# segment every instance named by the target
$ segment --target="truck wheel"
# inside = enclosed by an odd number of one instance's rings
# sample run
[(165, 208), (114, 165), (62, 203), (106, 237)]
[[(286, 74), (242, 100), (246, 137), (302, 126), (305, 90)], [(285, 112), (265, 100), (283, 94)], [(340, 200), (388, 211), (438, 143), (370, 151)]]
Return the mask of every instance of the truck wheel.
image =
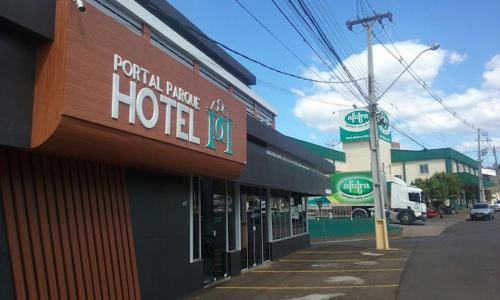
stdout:
[(368, 214), (366, 210), (359, 208), (357, 208), (353, 210), (352, 214), (352, 218), (356, 219), (357, 218), (368, 218)]
[(398, 216), (398, 219), (402, 225), (410, 225), (414, 223), (416, 219), (413, 213), (410, 212), (406, 210), (401, 212), (400, 212)]

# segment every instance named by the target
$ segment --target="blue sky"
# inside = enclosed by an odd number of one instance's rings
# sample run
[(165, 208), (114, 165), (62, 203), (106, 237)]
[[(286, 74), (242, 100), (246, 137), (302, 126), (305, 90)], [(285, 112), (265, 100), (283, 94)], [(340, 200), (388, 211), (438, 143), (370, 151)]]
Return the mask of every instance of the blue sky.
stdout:
[[(424, 49), (438, 41), (442, 46), (438, 53), (424, 54), (414, 66), (415, 71), (422, 77), (454, 108), (471, 122), (487, 129), (494, 143), (500, 146), (499, 118), (492, 113), (500, 114), (500, 82), (496, 81), (500, 68), (500, 59), (492, 61), (496, 54), (500, 54), (499, 19), (500, 1), (394, 1), (372, 1), (371, 5), (379, 12), (391, 11), (394, 15), (394, 24), (385, 26), (387, 32), (400, 48), (402, 54), (409, 62), (413, 59), (416, 49)], [(172, 4), (209, 36), (251, 57), (294, 74), (307, 75), (309, 70), (290, 54), (261, 27), (233, 0), (202, 1), (198, 0), (169, 0)], [(393, 117), (410, 131), (412, 136), (423, 142), (429, 148), (454, 147), (473, 157), (475, 132), (453, 121), (453, 117), (437, 106), (430, 110), (418, 110), (433, 105), (423, 90), (412, 79), (403, 77), (400, 86), (396, 85), (394, 93), (389, 93), (384, 100), (386, 107), (396, 106)], [(277, 129), (286, 134), (323, 145), (328, 141), (339, 139), (334, 112), (340, 107), (324, 105), (311, 110), (314, 103), (297, 95), (274, 90), (258, 82), (253, 88), (278, 110)], [(279, 13), (270, 0), (251, 1), (239, 0), (311, 67), (326, 71), (319, 61)], [(239, 57), (235, 57), (261, 80), (289, 90), (297, 90), (311, 98), (332, 99), (336, 96), (313, 84), (283, 76), (246, 61)], [(351, 33), (344, 25), (346, 20), (356, 16), (356, 0), (326, 1), (329, 11), (339, 24), (353, 51), (344, 51), (343, 59), (347, 59), (350, 55), (362, 53), (366, 48), (366, 34), (357, 28)], [(400, 71), (397, 62), (381, 49), (374, 48), (377, 75), (377, 60), (384, 72), (381, 77), (395, 78)], [(419, 149), (418, 145), (396, 134), (395, 139), (400, 140), (405, 148)], [(323, 115), (316, 120), (311, 119), (319, 109)], [(408, 115), (408, 111), (418, 111), (422, 116)], [(330, 113), (332, 126), (326, 129), (323, 125), (329, 123)], [(385, 88), (384, 78), (381, 78), (381, 89)], [(389, 64), (394, 65), (394, 69), (383, 68)], [(453, 60), (452, 55), (461, 59)], [(492, 154), (486, 161), (491, 162)], [(484, 65), (489, 62), (489, 69)], [(380, 31), (378, 26), (374, 32)], [(488, 70), (490, 75), (485, 77)]]

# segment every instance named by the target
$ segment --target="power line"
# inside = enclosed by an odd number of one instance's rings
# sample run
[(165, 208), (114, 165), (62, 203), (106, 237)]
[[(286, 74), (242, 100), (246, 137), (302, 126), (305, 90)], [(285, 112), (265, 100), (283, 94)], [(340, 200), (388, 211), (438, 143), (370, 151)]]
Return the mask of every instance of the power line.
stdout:
[[(336, 84), (344, 84), (352, 81), (330, 81), (318, 80), (301, 76), (284, 71), (268, 65), (260, 61), (250, 57), (238, 51), (233, 49), (226, 45), (209, 37), (203, 33), (189, 26), (185, 26), (192, 31), (213, 42), (226, 50), (239, 56), (245, 59), (261, 66), (268, 69), (287, 76), (307, 81), (319, 83)], [(359, 79), (354, 79), (354, 81), (360, 81), (366, 78), (361, 78)]]
[[(307, 39), (304, 35), (292, 21), (290, 18), (276, 2), (275, 0), (272, 0), (273, 3), (282, 15), (292, 27), (299, 35), (308, 46), (317, 56), (333, 74), (340, 78), (343, 76), (337, 74), (330, 64), (325, 61), (325, 60), (312, 45)], [(356, 94), (348, 84), (344, 84), (347, 90), (353, 95), (355, 99), (359, 97)], [(298, 15), (305, 23), (306, 25), (310, 27), (303, 17), (294, 5), (290, 2)], [(311, 28), (312, 36), (318, 38), (314, 34), (313, 30)], [(366, 101), (366, 100), (363, 96), (363, 100)], [(337, 92), (342, 93), (340, 90)]]
[(339, 106), (352, 107), (356, 105), (351, 104), (347, 104), (335, 103), (325, 100), (323, 100), (315, 98), (309, 96), (301, 95), (290, 90), (272, 83), (258, 79), (258, 83), (260, 83), (265, 87), (278, 91), (296, 96), (313, 101), (317, 102), (322, 103)]
[(457, 112), (447, 104), (445, 103), (443, 99), (428, 86), (414, 71), (408, 64), (403, 57), (399, 58), (389, 49), (387, 47), (378, 37), (375, 33), (374, 36), (378, 42), (382, 45), (385, 50), (392, 56), (403, 66), (408, 69), (409, 74), (428, 92), (430, 96), (442, 106), (447, 111), (457, 119), (464, 124), (473, 129), (477, 129), (474, 125), (469, 122)]
[[(315, 18), (311, 13), (306, 3), (305, 4), (302, 0), (298, 0), (299, 5), (312, 25), (316, 30), (316, 32), (319, 34), (320, 44), (322, 41), (327, 48), (334, 57), (344, 72), (364, 99), (368, 104), (368, 98), (367, 96), (357, 82), (352, 82), (354, 78), (350, 71), (346, 66), (331, 43), (327, 38), (322, 28), (318, 24)], [(295, 6), (291, 0), (288, 1), (293, 5), (294, 9), (298, 12), (297, 8)], [(302, 19), (304, 18), (300, 12), (299, 13)], [(311, 26), (308, 27), (312, 30)]]
[[(303, 60), (294, 52), (270, 29), (254, 14), (242, 3), (238, 0), (233, 0), (252, 18), (270, 35), (277, 41), (292, 55), (305, 67), (317, 76), (318, 78), (323, 79), (321, 75), (312, 68), (310, 68), (308, 64)], [(284, 89), (287, 91), (289, 90)], [(359, 77), (362, 78), (362, 76)]]
[(238, 0), (233, 0), (249, 15), (263, 28), (277, 41), (291, 54), (300, 62), (306, 67), (310, 67), (295, 53), (279, 38), (264, 24), (245, 6)]

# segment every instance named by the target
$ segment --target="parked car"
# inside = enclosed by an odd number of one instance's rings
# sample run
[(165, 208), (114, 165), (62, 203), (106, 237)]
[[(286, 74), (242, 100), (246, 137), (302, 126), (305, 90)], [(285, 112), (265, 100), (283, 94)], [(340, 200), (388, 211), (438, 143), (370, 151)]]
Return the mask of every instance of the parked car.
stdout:
[(495, 207), (495, 211), (500, 211), (500, 200), (497, 200), (494, 205)]
[(429, 218), (429, 219), (440, 215), (439, 211), (435, 209), (431, 208), (428, 207), (427, 210), (427, 218)]
[(494, 219), (494, 211), (490, 205), (491, 204), (485, 203), (477, 203), (475, 204), (474, 204), (470, 212), (470, 216), (471, 220), (481, 219), (485, 219), (490, 220)]

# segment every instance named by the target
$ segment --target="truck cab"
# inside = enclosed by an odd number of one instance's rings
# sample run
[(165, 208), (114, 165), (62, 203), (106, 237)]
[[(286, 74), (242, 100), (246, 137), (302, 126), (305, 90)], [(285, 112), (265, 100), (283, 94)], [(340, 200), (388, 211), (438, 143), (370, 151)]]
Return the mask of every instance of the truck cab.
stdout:
[(407, 185), (404, 181), (396, 177), (394, 177), (390, 183), (389, 196), (390, 202), (388, 206), (388, 213), (390, 221), (398, 221), (405, 225), (409, 225), (418, 220), (426, 221), (426, 205), (424, 202), (421, 189), (417, 187)]

